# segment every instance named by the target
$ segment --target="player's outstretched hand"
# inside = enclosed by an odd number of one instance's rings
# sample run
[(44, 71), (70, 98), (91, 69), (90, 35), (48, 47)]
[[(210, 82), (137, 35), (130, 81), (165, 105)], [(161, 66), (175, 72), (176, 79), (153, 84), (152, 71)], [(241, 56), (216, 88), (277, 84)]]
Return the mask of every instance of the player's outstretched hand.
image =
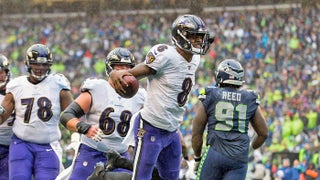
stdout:
[(96, 141), (97, 142), (102, 140), (102, 137), (103, 133), (101, 129), (95, 126), (91, 125), (91, 126), (86, 134), (87, 137), (92, 139)]
[(125, 70), (114, 70), (110, 72), (110, 76), (111, 82), (113, 86), (113, 87), (118, 94), (123, 95), (126, 93), (125, 89), (128, 85), (123, 79), (124, 76), (129, 75), (133, 75), (129, 73)]

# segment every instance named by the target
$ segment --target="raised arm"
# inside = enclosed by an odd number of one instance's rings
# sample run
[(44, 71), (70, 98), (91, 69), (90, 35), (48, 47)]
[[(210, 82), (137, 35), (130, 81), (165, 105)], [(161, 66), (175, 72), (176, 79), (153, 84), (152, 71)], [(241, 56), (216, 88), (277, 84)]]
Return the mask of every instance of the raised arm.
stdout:
[(152, 74), (156, 74), (154, 70), (143, 63), (140, 63), (133, 68), (128, 70), (113, 70), (110, 74), (110, 78), (115, 89), (117, 93), (121, 94), (120, 95), (125, 93), (125, 91), (123, 87), (126, 87), (127, 85), (125, 81), (124, 81), (122, 77), (126, 75), (132, 75), (136, 77), (138, 79), (140, 79)]

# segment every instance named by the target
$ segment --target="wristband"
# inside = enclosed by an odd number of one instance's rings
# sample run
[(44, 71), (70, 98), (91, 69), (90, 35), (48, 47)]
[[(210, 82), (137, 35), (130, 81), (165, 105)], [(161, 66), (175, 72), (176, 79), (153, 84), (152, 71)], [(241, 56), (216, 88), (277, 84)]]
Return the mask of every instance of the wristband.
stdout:
[(201, 160), (202, 156), (196, 157), (198, 156), (194, 156), (195, 163), (196, 162), (202, 161)]
[(82, 134), (86, 134), (91, 126), (91, 125), (88, 124), (82, 121), (81, 120), (78, 124), (77, 122), (76, 129), (77, 127), (77, 132)]

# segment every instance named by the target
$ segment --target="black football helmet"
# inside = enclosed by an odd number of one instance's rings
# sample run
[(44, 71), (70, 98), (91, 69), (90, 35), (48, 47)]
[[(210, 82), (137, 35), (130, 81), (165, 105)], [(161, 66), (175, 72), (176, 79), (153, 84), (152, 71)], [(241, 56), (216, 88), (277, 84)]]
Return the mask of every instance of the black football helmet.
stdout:
[(243, 80), (244, 74), (244, 70), (241, 64), (237, 61), (233, 59), (224, 59), (218, 66), (216, 72), (216, 82), (219, 87), (224, 87), (225, 84), (234, 85), (240, 87), (242, 86), (244, 82)]
[[(186, 14), (188, 15), (184, 15), (180, 16), (173, 22), (171, 31), (172, 35), (172, 40), (173, 44), (184, 50), (191, 52), (194, 54), (199, 54), (203, 55), (206, 54), (211, 44), (214, 40), (214, 34), (208, 30), (208, 29), (202, 19), (197, 16)], [(202, 38), (201, 48), (195, 48), (190, 41), (190, 37), (195, 35), (197, 36), (201, 36)]]
[[(48, 47), (46, 45), (40, 44), (35, 44), (33, 45), (27, 49), (25, 63), (27, 67), (27, 71), (29, 72), (30, 76), (33, 76), (36, 80), (41, 81), (46, 77), (47, 77), (50, 72), (50, 66), (52, 65), (53, 61), (52, 54)], [(35, 74), (32, 69), (31, 66), (33, 64), (48, 64), (49, 66), (49, 67), (45, 74), (44, 74), (40, 76)]]
[(1, 71), (5, 71), (6, 75), (6, 77), (2, 82), (0, 79), (0, 88), (2, 88), (9, 82), (10, 78), (10, 71), (9, 67), (10, 65), (9, 61), (6, 56), (5, 56), (1, 54), (0, 55), (0, 69)]
[(105, 70), (107, 77), (109, 77), (109, 73), (113, 70), (113, 66), (117, 64), (122, 64), (129, 65), (132, 69), (135, 65), (135, 59), (133, 55), (128, 49), (119, 47), (112, 50), (107, 56), (105, 62), (105, 66), (106, 64)]

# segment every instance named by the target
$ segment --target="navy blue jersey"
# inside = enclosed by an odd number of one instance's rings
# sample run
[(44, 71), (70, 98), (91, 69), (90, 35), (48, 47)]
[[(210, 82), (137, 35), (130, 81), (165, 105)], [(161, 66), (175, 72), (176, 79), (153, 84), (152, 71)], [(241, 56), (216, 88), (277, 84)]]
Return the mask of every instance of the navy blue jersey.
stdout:
[(208, 126), (207, 145), (209, 145), (216, 151), (234, 159), (244, 162), (248, 162), (248, 151), (250, 139), (247, 133), (249, 122), (253, 118), (257, 108), (259, 105), (259, 100), (258, 95), (255, 91), (249, 90), (241, 90), (230, 88), (226, 88), (208, 87), (199, 97), (205, 108), (208, 120)]

